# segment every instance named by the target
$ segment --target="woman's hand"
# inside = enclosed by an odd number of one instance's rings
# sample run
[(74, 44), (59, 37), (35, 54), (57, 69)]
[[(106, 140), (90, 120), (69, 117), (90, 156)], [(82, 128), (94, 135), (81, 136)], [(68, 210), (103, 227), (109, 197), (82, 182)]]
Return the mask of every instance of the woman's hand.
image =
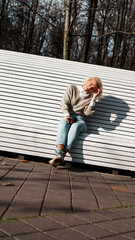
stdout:
[(73, 120), (71, 116), (67, 115), (65, 118), (66, 122), (68, 122), (70, 124), (74, 123), (73, 122)]
[(99, 95), (100, 91), (100, 88), (98, 88), (93, 94), (93, 98), (95, 98)]

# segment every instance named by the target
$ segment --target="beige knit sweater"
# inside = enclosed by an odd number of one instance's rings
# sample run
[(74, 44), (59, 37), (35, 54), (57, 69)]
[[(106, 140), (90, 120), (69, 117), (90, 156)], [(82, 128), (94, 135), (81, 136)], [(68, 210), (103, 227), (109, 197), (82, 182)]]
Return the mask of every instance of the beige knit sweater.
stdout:
[(69, 113), (71, 115), (78, 115), (84, 117), (85, 117), (89, 116), (95, 112), (95, 111), (94, 107), (90, 106), (90, 101), (92, 97), (92, 95), (89, 95), (87, 98), (83, 99), (80, 96), (80, 94), (77, 86), (73, 85), (69, 85), (62, 99), (61, 103), (61, 107), (64, 114), (67, 113)]

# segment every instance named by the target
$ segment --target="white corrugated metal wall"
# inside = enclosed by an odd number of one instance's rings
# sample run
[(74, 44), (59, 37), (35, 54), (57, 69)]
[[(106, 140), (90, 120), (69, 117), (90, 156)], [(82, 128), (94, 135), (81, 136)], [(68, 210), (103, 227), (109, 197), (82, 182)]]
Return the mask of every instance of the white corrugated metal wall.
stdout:
[(114, 168), (130, 170), (135, 171), (135, 124), (134, 120), (135, 114), (135, 72), (88, 64), (57, 59), (46, 57), (14, 52), (10, 51), (0, 50), (0, 140), (0, 150), (49, 158), (54, 157), (55, 143), (58, 122), (62, 115), (60, 107), (60, 101), (66, 88), (70, 84), (80, 85), (86, 76), (99, 76), (103, 83), (104, 91), (103, 98), (100, 102), (96, 104), (96, 113), (87, 120), (89, 133), (80, 135), (79, 139), (69, 155), (65, 159), (69, 161), (83, 162), (89, 164)]

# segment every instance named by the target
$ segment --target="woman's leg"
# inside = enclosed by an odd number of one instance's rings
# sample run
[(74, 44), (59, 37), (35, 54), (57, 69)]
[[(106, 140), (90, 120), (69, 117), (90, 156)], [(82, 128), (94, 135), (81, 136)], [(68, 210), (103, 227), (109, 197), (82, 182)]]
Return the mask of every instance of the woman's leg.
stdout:
[(59, 123), (58, 126), (57, 136), (56, 141), (56, 154), (55, 158), (54, 158), (48, 162), (52, 165), (52, 166), (57, 167), (58, 164), (63, 164), (64, 162), (64, 158), (66, 153), (64, 152), (66, 143), (67, 141), (67, 137), (70, 126), (70, 124), (66, 122), (65, 118), (62, 118)]
[(82, 117), (76, 116), (75, 119), (75, 123), (74, 121), (70, 128), (68, 133), (67, 142), (66, 149), (70, 150), (71, 148), (77, 140), (80, 133), (83, 132), (87, 132), (87, 126), (85, 121)]
[(70, 124), (66, 122), (65, 118), (63, 118), (59, 121), (58, 128), (56, 142), (56, 146), (58, 146), (59, 144), (59, 148), (61, 144), (62, 145), (65, 146), (67, 142), (67, 138), (69, 129), (71, 125)]

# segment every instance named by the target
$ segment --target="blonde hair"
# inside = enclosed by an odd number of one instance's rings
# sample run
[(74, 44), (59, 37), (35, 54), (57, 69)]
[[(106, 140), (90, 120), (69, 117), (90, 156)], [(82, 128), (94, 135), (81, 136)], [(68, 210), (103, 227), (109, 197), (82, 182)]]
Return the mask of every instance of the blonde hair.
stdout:
[(82, 84), (82, 86), (86, 84), (87, 81), (95, 80), (97, 84), (97, 88), (100, 88), (100, 92), (98, 96), (97, 97), (98, 100), (102, 97), (103, 89), (102, 83), (100, 78), (95, 76), (91, 77), (89, 77), (85, 79), (85, 80)]

